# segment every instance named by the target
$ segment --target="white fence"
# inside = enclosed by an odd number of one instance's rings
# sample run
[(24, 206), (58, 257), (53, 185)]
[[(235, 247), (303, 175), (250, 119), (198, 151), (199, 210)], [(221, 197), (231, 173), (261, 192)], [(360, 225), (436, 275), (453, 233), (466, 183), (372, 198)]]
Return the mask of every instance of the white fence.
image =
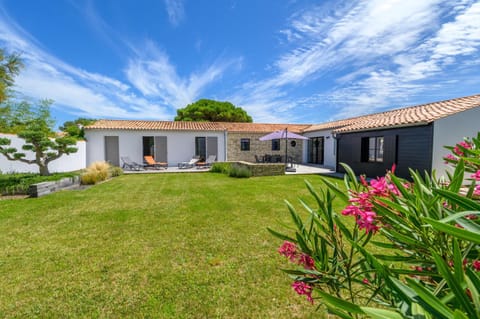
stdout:
[[(76, 146), (79, 150), (77, 152), (69, 155), (64, 155), (58, 159), (49, 163), (49, 172), (66, 172), (78, 170), (86, 167), (86, 141), (79, 141)], [(0, 169), (1, 173), (5, 173), (20, 172), (25, 173), (27, 172), (36, 173), (40, 172), (36, 164), (28, 164), (17, 161), (9, 161), (4, 155), (0, 154)], [(10, 147), (14, 147), (20, 152), (24, 152), (26, 155), (25, 159), (34, 159), (34, 155), (33, 152), (22, 150), (22, 145), (24, 145), (24, 140), (19, 138), (15, 135), (7, 134), (0, 134), (0, 137), (4, 138), (9, 138), (11, 141)]]

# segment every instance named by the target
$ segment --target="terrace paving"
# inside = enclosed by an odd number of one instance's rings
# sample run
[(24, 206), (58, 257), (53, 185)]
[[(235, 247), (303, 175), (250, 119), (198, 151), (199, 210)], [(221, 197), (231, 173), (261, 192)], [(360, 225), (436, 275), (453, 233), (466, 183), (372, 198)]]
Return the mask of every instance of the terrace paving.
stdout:
[[(303, 164), (299, 164), (295, 166), (297, 172), (286, 172), (287, 175), (304, 174), (318, 174), (336, 176), (337, 173), (333, 170), (320, 165)], [(126, 174), (141, 174), (164, 173), (202, 173), (210, 171), (204, 168), (197, 169), (199, 168), (180, 169), (177, 167), (170, 167), (167, 169), (150, 169), (139, 171), (125, 171)]]

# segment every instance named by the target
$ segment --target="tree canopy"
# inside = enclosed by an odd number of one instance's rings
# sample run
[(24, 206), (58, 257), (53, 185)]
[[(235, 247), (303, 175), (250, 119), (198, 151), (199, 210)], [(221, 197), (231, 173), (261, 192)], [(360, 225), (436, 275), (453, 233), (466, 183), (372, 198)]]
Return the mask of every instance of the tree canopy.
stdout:
[(36, 158), (30, 159), (26, 159), (26, 154), (10, 146), (11, 140), (7, 138), (0, 138), (0, 154), (2, 154), (9, 160), (14, 161), (18, 161), (29, 164), (35, 164), (39, 166), (40, 175), (49, 175), (48, 166), (50, 162), (56, 160), (66, 153), (66, 155), (77, 152), (76, 143), (76, 138), (68, 135), (56, 136), (53, 130), (54, 121), (51, 117), (49, 108), (51, 101), (45, 100), (40, 102), (38, 106), (34, 106), (26, 102), (21, 102), (4, 110), (7, 115), (4, 119), (6, 124), (6, 127), (15, 132), (17, 136), (25, 140), (22, 150), (32, 152)]
[(68, 134), (69, 136), (74, 137), (78, 139), (85, 139), (84, 132), (84, 127), (93, 123), (96, 121), (95, 119), (79, 118), (73, 121), (66, 121), (63, 125), (59, 127), (60, 130)]
[(9, 88), (13, 85), (14, 81), (14, 77), (19, 73), (20, 69), (23, 65), (18, 55), (6, 55), (4, 50), (0, 48), (0, 103), (2, 103), (8, 99), (9, 95)]
[(252, 117), (247, 114), (247, 112), (240, 107), (235, 106), (229, 102), (223, 102), (206, 99), (200, 99), (198, 101), (188, 105), (184, 108), (177, 110), (177, 116), (175, 117), (175, 121), (198, 121), (221, 122), (253, 122)]

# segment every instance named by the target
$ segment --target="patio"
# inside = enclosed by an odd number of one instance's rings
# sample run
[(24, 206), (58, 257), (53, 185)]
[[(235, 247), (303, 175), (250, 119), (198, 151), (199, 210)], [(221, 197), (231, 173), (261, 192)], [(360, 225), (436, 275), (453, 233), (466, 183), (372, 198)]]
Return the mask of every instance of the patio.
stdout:
[[(335, 176), (335, 171), (329, 168), (324, 167), (320, 165), (306, 164), (295, 164), (296, 172), (285, 172), (286, 175), (314, 174), (330, 175)], [(181, 169), (176, 166), (172, 166), (167, 169), (149, 169), (138, 171), (132, 171), (124, 170), (125, 174), (140, 174), (163, 173), (202, 173), (210, 171), (206, 168), (183, 168)]]

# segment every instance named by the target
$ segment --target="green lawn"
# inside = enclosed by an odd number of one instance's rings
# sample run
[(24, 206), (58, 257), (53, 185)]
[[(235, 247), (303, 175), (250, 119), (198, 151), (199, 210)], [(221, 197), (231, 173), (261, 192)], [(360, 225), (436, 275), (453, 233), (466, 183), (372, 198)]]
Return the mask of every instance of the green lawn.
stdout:
[(286, 262), (276, 251), (281, 242), (267, 232), (266, 227), (282, 230), (281, 223), (291, 222), (283, 200), (287, 199), (300, 209), (297, 198), (311, 199), (304, 184), (305, 178), (318, 187), (323, 187), (318, 176), (284, 176), (241, 179), (230, 178), (221, 174), (184, 174), (125, 175), (82, 191), (65, 191), (36, 199), (0, 201), (0, 317), (28, 317), (55, 318), (59, 317), (112, 318), (124, 317), (149, 318), (322, 318), (321, 313), (312, 314), (315, 307), (307, 303), (304, 297), (297, 296), (290, 287), (290, 281), (280, 269)]

